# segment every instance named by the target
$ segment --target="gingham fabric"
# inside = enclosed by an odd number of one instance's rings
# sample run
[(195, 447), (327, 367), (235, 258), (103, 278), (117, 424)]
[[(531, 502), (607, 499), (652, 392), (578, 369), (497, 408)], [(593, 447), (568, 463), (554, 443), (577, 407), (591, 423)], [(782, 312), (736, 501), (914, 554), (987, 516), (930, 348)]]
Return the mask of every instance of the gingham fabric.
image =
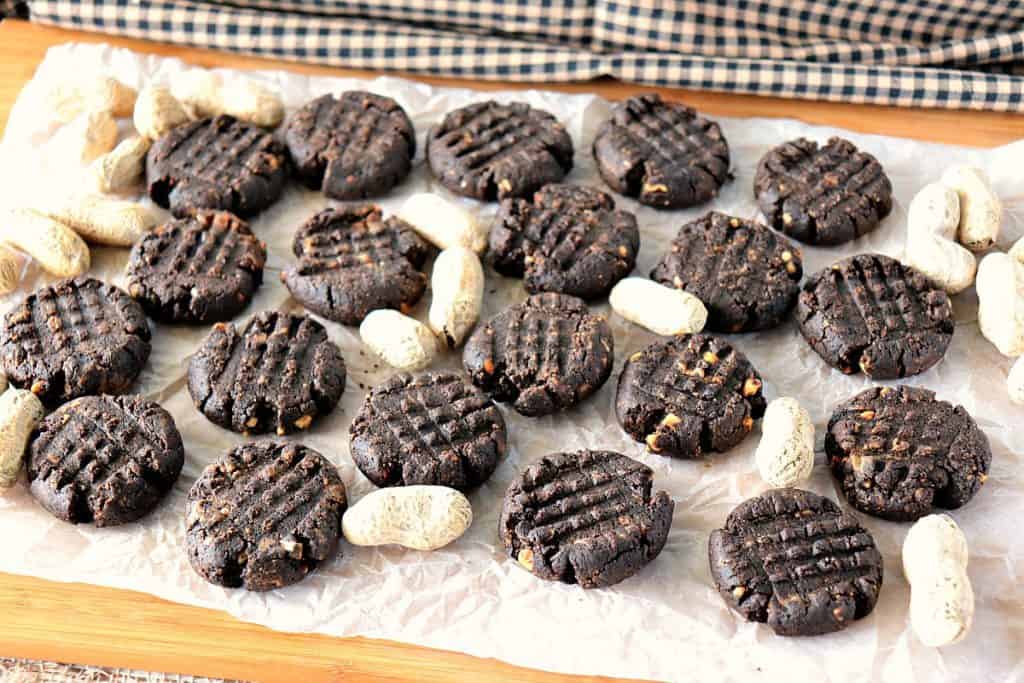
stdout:
[(242, 0), (226, 3), (187, 0), (30, 0), (31, 18), (41, 23), (337, 66), (472, 78), (549, 83), (609, 76), (642, 84), (813, 99), (913, 106), (1006, 110), (1024, 109), (1024, 78), (1016, 74), (1024, 58), (1024, 2), (1013, 0), (664, 0)]

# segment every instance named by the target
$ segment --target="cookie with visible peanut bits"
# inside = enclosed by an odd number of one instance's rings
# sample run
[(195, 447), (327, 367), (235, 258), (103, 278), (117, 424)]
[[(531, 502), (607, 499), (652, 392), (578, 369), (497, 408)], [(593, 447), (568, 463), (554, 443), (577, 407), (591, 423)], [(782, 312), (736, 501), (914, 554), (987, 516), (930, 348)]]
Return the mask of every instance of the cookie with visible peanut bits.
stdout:
[(563, 294), (546, 293), (533, 295), (523, 302), (509, 307), (484, 324), (478, 326), (467, 342), (463, 357), (464, 368), (475, 384), (498, 401), (508, 402), (520, 413), (527, 416), (543, 416), (570, 408), (595, 393), (609, 377), (613, 365), (614, 338), (609, 324), (603, 317), (591, 314), (581, 299)]
[(158, 227), (143, 237), (132, 249), (127, 270), (128, 290), (153, 319), (166, 323), (211, 323), (230, 319), (241, 312), (251, 301), (262, 280), (266, 254), (265, 246), (252, 233), (247, 223), (229, 213), (202, 210), (186, 218), (174, 220)]
[(667, 252), (651, 273), (651, 279), (668, 286), (683, 290), (697, 297), (708, 309), (707, 329), (726, 333), (753, 331), (771, 328), (781, 324), (795, 305), (803, 272), (801, 252), (782, 236), (759, 223), (716, 212), (710, 212), (702, 217), (682, 226)]
[(266, 591), (297, 583), (320, 565), (336, 555), (342, 534), (341, 521), (347, 506), (347, 493), (336, 467), (318, 452), (299, 443), (269, 440), (242, 443), (207, 467), (188, 493), (186, 544), (189, 560), (194, 570), (208, 582), (227, 587), (241, 587), (251, 591)]
[(830, 419), (825, 439), (825, 448), (833, 474), (851, 505), (868, 514), (895, 521), (912, 521), (931, 513), (933, 508), (956, 509), (969, 502), (986, 480), (992, 456), (987, 438), (965, 409), (936, 399), (933, 391), (916, 387), (872, 387), (838, 405)]
[(633, 270), (641, 241), (635, 215), (626, 211), (616, 210), (614, 200), (606, 193), (591, 187), (562, 184), (548, 184), (529, 199), (511, 198), (503, 201), (490, 233), (489, 258), (495, 269), (503, 275), (522, 278), (528, 292), (557, 292), (592, 300), (606, 296), (614, 285)]
[(521, 566), (539, 578), (592, 588), (611, 586), (633, 575), (657, 557), (665, 545), (672, 522), (674, 503), (666, 491), (653, 491), (653, 471), (642, 463), (612, 451), (582, 450), (574, 453), (554, 453), (530, 464), (507, 489), (499, 523), (499, 532), (508, 554)]
[(751, 431), (754, 421), (762, 417), (767, 406), (762, 391), (762, 379), (747, 358), (724, 339), (711, 335), (693, 334), (677, 336), (652, 345), (630, 356), (620, 376), (616, 399), (616, 412), (622, 428), (637, 441), (645, 442), (650, 452), (682, 458), (698, 458), (711, 451), (724, 452), (741, 442)]
[(373, 310), (388, 308), (406, 311), (420, 299), (426, 289), (427, 279), (422, 269), (431, 249), (408, 224), (396, 217), (383, 218), (379, 207), (373, 205), (332, 207), (318, 212), (299, 228), (292, 243), (297, 264), (282, 273), (280, 277), (293, 296), (309, 310), (328, 319), (348, 325), (358, 325)]
[(808, 636), (836, 632), (865, 617), (874, 609), (883, 579), (883, 559), (871, 535), (852, 514), (845, 512), (831, 500), (814, 493), (794, 488), (772, 489), (739, 505), (728, 515), (723, 527), (712, 531), (708, 545), (709, 566), (715, 586), (728, 606), (748, 621), (766, 623), (779, 636)]
[(189, 363), (188, 388), (196, 408), (216, 425), (244, 434), (276, 433), (282, 435), (308, 428), (316, 418), (332, 411), (342, 396), (346, 381), (346, 367), (339, 348), (328, 338), (324, 326), (309, 317), (274, 311), (264, 311), (254, 316), (241, 332), (231, 323), (217, 323)]
[(150, 331), (143, 308), (125, 292), (117, 287), (88, 277), (60, 281), (35, 291), (7, 313), (0, 328), (0, 364), (11, 385), (34, 392), (45, 406), (54, 408), (77, 397), (98, 394), (121, 394), (127, 392), (140, 373), (150, 354)]

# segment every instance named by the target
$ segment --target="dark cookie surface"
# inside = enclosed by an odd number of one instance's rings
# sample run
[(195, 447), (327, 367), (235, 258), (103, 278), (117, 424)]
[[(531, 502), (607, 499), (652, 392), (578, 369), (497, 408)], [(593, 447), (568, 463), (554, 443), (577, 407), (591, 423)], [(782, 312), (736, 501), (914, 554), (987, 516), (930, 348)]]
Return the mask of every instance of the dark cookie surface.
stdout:
[(953, 509), (963, 506), (975, 495), (986, 479), (992, 455), (986, 436), (963, 407), (936, 400), (933, 391), (906, 386), (869, 388), (837, 406), (829, 422), (824, 445), (832, 471), (849, 502), (858, 509), (872, 515), (895, 521), (911, 521), (931, 513), (933, 507)]
[(320, 189), (329, 197), (342, 200), (357, 200), (385, 194), (404, 179), (410, 171), (416, 144), (413, 125), (405, 111), (391, 98), (361, 91), (347, 91), (336, 98), (329, 94), (310, 101), (291, 116), (285, 126), (284, 138), (298, 177), (312, 189)]
[(504, 419), (492, 400), (455, 374), (445, 373), (413, 375), (400, 372), (373, 389), (368, 395), (350, 427), (350, 448), (353, 459), (361, 471), (377, 486), (439, 485), (462, 490), (474, 488), (490, 477), (507, 448), (507, 437)]
[(309, 317), (273, 311), (264, 311), (254, 316), (240, 334), (232, 323), (218, 323), (192, 358), (188, 370), (188, 389), (197, 409), (215, 424), (239, 433), (258, 434), (274, 431), (281, 435), (308, 428), (313, 420), (332, 411), (342, 395), (346, 381), (346, 367), (338, 347), (329, 340), (322, 325)]
[(300, 444), (264, 440), (245, 443), (229, 452), (219, 461), (207, 467), (189, 491), (186, 540), (190, 563), (197, 573), (211, 583), (228, 587), (243, 587), (252, 591), (266, 591), (296, 583), (323, 562), (335, 555), (341, 535), (341, 518), (347, 507), (346, 490), (336, 468), (319, 453)]
[(585, 450), (574, 453), (560, 453), (546, 456), (526, 468), (506, 491), (498, 531), (511, 558), (540, 578), (592, 588), (611, 586), (631, 576), (657, 557), (665, 545), (672, 521), (674, 503), (666, 491), (652, 493), (653, 471), (641, 463), (614, 452)]
[(872, 155), (859, 151), (854, 144), (842, 138), (831, 138), (823, 148), (816, 142), (801, 138), (775, 147), (760, 160), (755, 177), (754, 192), (763, 213), (772, 227), (807, 244), (834, 245), (852, 240), (874, 230), (892, 209), (892, 185), (880, 164)]
[(33, 292), (6, 315), (0, 335), (0, 355), (5, 373), (13, 386), (31, 390), (50, 408), (78, 397), (95, 394), (118, 394), (126, 392), (138, 376), (150, 354), (150, 332), (144, 310), (128, 294), (116, 287), (92, 278), (80, 278), (61, 281)]
[(419, 300), (426, 288), (427, 277), (421, 270), (431, 249), (406, 222), (394, 217), (383, 220), (379, 208), (374, 206), (328, 208), (315, 215), (298, 230), (292, 247), (299, 265), (282, 272), (282, 279), (294, 297), (308, 309), (328, 319), (348, 325), (358, 325), (371, 310), (385, 308), (406, 311)]
[(633, 270), (640, 241), (636, 219), (631, 213), (615, 210), (614, 200), (607, 194), (589, 187), (550, 184), (534, 194), (532, 201), (514, 198), (503, 201), (490, 233), (489, 258), (498, 272), (511, 277), (522, 277), (528, 293), (557, 292), (590, 300), (606, 296), (614, 284)]
[(511, 306), (475, 330), (464, 348), (463, 365), (475, 384), (499, 401), (508, 402), (524, 416), (537, 416), (551, 414), (575, 405), (597, 391), (607, 379), (612, 367), (614, 343), (612, 332), (605, 318), (590, 314), (583, 300), (561, 294), (546, 293), (531, 296), (523, 303)]
[(252, 216), (274, 203), (282, 192), (287, 174), (285, 150), (281, 144), (261, 128), (240, 122), (229, 116), (222, 115), (211, 119), (202, 119), (179, 126), (154, 143), (147, 156), (147, 180), (150, 197), (159, 205), (170, 210), (175, 216), (183, 217), (199, 209), (225, 210), (242, 217)]
[(427, 142), (427, 156), (431, 170), (441, 183), (452, 192), (485, 201), (500, 200), (511, 197), (526, 197), (546, 184), (559, 182), (572, 168), (574, 151), (571, 138), (561, 123), (549, 113), (518, 102), (503, 105), (492, 100), (468, 105), (448, 113), (440, 124), (429, 132)]
[(921, 373), (937, 363), (944, 355), (954, 332), (952, 305), (946, 292), (932, 286), (922, 273), (892, 258), (878, 254), (862, 254), (839, 261), (804, 281), (798, 298), (796, 317), (801, 333), (815, 351), (830, 365), (847, 374), (862, 372), (875, 379), (894, 379)]
[(252, 235), (247, 223), (226, 212), (200, 211), (187, 218), (175, 220), (158, 227), (143, 237), (132, 249), (127, 271), (129, 292), (143, 307), (149, 316), (161, 322), (207, 323), (227, 320), (238, 314), (250, 303), (255, 292), (262, 282), (266, 253), (264, 245)]
[(637, 441), (645, 442), (651, 452), (682, 458), (698, 458), (711, 451), (724, 452), (741, 442), (751, 431), (754, 420), (762, 417), (766, 408), (760, 376), (743, 354), (721, 338), (709, 335), (694, 334), (677, 336), (654, 344), (630, 356), (620, 375), (615, 404), (618, 419), (624, 430)]
[(170, 414), (159, 405), (136, 395), (114, 396), (85, 396), (66, 404), (43, 420), (28, 447), (27, 466), (31, 494), (55, 517), (73, 523), (94, 523), (98, 528), (135, 521), (150, 512), (172, 488), (184, 465), (184, 449), (182, 439)]
[(789, 488), (772, 490), (742, 503), (730, 513), (723, 528), (712, 531), (708, 548), (711, 573), (716, 587), (729, 607), (749, 621), (766, 623), (780, 636), (802, 636), (824, 634), (845, 629), (852, 621), (866, 617), (874, 608), (883, 579), (883, 561), (871, 535), (853, 516), (844, 512), (830, 500), (811, 492)]
[(702, 301), (708, 309), (707, 329), (722, 332), (754, 331), (777, 326), (785, 319), (795, 304), (803, 272), (801, 252), (784, 239), (761, 224), (732, 217), (716, 212), (712, 212), (683, 226), (666, 254), (651, 273), (651, 279), (688, 292)]
[(657, 94), (645, 94), (628, 99), (614, 106), (610, 118), (599, 127), (593, 145), (593, 152), (601, 176), (615, 192), (638, 199), (641, 203), (658, 208), (683, 208), (703, 203), (714, 198), (729, 177), (730, 155), (728, 145), (717, 123), (704, 118), (691, 108), (681, 104), (665, 102)]

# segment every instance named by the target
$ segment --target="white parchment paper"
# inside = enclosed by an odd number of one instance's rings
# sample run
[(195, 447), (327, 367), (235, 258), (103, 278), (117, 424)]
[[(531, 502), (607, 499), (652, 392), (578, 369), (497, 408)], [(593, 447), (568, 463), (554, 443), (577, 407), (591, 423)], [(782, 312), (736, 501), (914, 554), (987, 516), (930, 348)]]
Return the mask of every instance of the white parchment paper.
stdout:
[[(908, 622), (909, 587), (902, 575), (900, 548), (908, 526), (860, 515), (886, 558), (884, 584), (874, 613), (840, 633), (808, 639), (785, 639), (730, 612), (713, 588), (706, 559), (706, 538), (736, 504), (767, 489), (757, 474), (753, 457), (758, 431), (730, 452), (695, 463), (648, 454), (621, 431), (613, 411), (615, 381), (625, 356), (656, 339), (597, 304), (594, 309), (608, 314), (615, 332), (616, 366), (611, 381), (585, 404), (563, 415), (531, 420), (505, 409), (511, 450), (490, 481), (471, 495), (476, 519), (463, 539), (432, 554), (395, 548), (355, 548), (343, 543), (340, 554), (300, 584), (264, 595), (214, 587), (193, 574), (184, 551), (186, 493), (202, 468), (244, 438), (211, 425), (194, 409), (185, 387), (185, 367), (206, 329), (154, 325), (153, 355), (139, 382), (139, 391), (161, 402), (174, 416), (188, 448), (185, 469), (173, 492), (154, 513), (137, 523), (104, 530), (58, 522), (35, 503), (22, 482), (0, 501), (1, 571), (144, 591), (175, 601), (215, 608), (276, 629), (378, 637), (449, 649), (549, 670), (661, 679), (839, 681), (1024, 680), (1024, 543), (1020, 529), (1024, 503), (1024, 409), (1008, 402), (1004, 379), (1011, 364), (978, 334), (974, 291), (953, 298), (958, 327), (944, 362), (906, 383), (930, 387), (944, 399), (965, 405), (987, 434), (994, 452), (990, 477), (975, 499), (953, 515), (968, 537), (977, 609), (972, 632), (963, 643), (941, 650), (925, 648), (914, 637)], [(589, 591), (539, 580), (506, 559), (495, 529), (503, 490), (524, 465), (549, 452), (587, 447), (613, 449), (645, 462), (676, 502), (672, 532), (662, 555), (637, 575), (610, 589)], [(769, 147), (800, 135), (821, 139), (840, 132), (879, 158), (895, 187), (896, 206), (879, 230), (839, 248), (804, 248), (806, 271), (812, 272), (843, 256), (871, 250), (901, 256), (907, 205), (915, 192), (953, 163), (973, 162), (987, 170), (1008, 209), (1000, 249), (1024, 232), (1023, 141), (993, 150), (975, 150), (812, 127), (794, 120), (720, 119), (731, 148), (734, 179), (713, 204), (686, 211), (657, 212), (620, 197), (620, 206), (637, 213), (643, 240), (636, 274), (647, 275), (680, 225), (712, 208), (750, 219), (758, 216), (751, 189), (756, 162)], [(589, 151), (594, 131), (610, 109), (601, 98), (540, 91), (488, 94), (432, 87), (394, 78), (359, 81), (258, 71), (250, 76), (281, 92), (290, 111), (317, 95), (361, 87), (395, 98), (413, 117), (420, 144), (414, 172), (394, 193), (378, 202), (390, 213), (411, 192), (431, 190), (446, 194), (431, 178), (422, 155), (424, 134), (446, 111), (481, 99), (523, 100), (556, 114), (572, 134), (578, 154), (569, 182), (601, 184)], [(58, 169), (39, 169), (37, 148), (54, 132), (36, 108), (42, 90), (57, 80), (103, 70), (136, 87), (186, 68), (181, 62), (94, 45), (63, 45), (50, 50), (12, 112), (0, 152), (1, 199), (13, 204), (43, 185), (53, 194), (73, 189)], [(808, 488), (844, 503), (824, 464), (822, 433), (834, 404), (873, 384), (862, 376), (847, 377), (825, 365), (789, 322), (774, 331), (732, 337), (765, 377), (767, 396), (794, 395), (808, 408), (817, 426), (818, 461)], [(348, 363), (349, 383), (338, 409), (299, 438), (338, 465), (353, 502), (374, 488), (352, 464), (346, 428), (369, 388), (389, 373), (360, 343), (356, 330), (325, 322)], [(291, 235), (305, 218), (329, 203), (323, 196), (292, 184), (277, 204), (251, 222), (255, 233), (269, 245), (266, 281), (241, 321), (262, 308), (295, 307), (277, 274), (290, 263)], [(520, 282), (487, 272), (485, 317), (526, 296)], [(123, 286), (127, 250), (93, 249), (93, 274)], [(2, 312), (49, 279), (29, 262), (21, 290), (0, 301)], [(464, 202), (488, 221), (496, 206)], [(436, 366), (458, 368), (458, 354), (451, 354)], [(415, 313), (424, 320), (429, 292)]]

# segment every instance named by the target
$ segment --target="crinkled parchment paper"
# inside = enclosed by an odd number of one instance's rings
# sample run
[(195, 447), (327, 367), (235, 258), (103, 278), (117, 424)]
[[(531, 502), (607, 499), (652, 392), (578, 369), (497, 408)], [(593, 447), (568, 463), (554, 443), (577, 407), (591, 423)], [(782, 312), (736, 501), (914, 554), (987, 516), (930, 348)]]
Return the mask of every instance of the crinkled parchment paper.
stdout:
[[(276, 629), (387, 638), (486, 656), (542, 669), (663, 679), (802, 680), (852, 681), (1017, 680), (1024, 678), (1024, 545), (1020, 531), (1024, 502), (1024, 409), (1009, 404), (1004, 383), (1010, 364), (978, 333), (973, 289), (954, 298), (958, 327), (944, 362), (907, 383), (933, 388), (943, 399), (963, 404), (980, 423), (992, 443), (993, 459), (989, 480), (971, 504), (952, 513), (967, 535), (977, 608), (973, 630), (963, 643), (939, 651), (921, 646), (907, 624), (909, 589), (901, 571), (900, 547), (908, 526), (862, 516), (885, 557), (885, 581), (874, 613), (840, 633), (808, 639), (780, 639), (765, 626), (746, 623), (728, 610), (713, 588), (706, 560), (706, 538), (737, 503), (766, 489), (753, 464), (757, 432), (732, 451), (692, 463), (651, 455), (621, 432), (613, 411), (615, 380), (625, 357), (656, 337), (612, 315), (603, 302), (593, 308), (611, 316), (617, 353), (614, 376), (598, 394), (568, 414), (531, 420), (505, 409), (512, 448), (490, 481), (471, 496), (476, 520), (463, 539), (436, 553), (349, 547), (300, 584), (264, 595), (210, 586), (191, 571), (184, 549), (186, 492), (203, 467), (244, 438), (213, 426), (193, 408), (184, 381), (187, 360), (206, 330), (155, 325), (152, 356), (138, 387), (172, 412), (188, 446), (186, 467), (171, 496), (142, 522), (101, 530), (58, 522), (33, 501), (22, 483), (0, 500), (1, 571), (145, 591), (171, 600), (214, 608)], [(517, 471), (548, 452), (588, 447), (614, 449), (647, 463), (676, 502), (672, 532), (662, 555), (637, 575), (610, 589), (591, 591), (537, 580), (506, 558), (495, 531), (502, 493)], [(1001, 248), (1024, 232), (1024, 179), (1020, 176), (1024, 141), (993, 150), (976, 150), (843, 132), (879, 158), (893, 181), (897, 203), (891, 216), (870, 236), (835, 249), (804, 248), (808, 273), (856, 252), (878, 251), (899, 257), (903, 251), (906, 208), (913, 194), (952, 163), (972, 162), (987, 169), (1008, 208)], [(67, 45), (51, 49), (12, 113), (0, 154), (8, 177), (0, 186), (8, 199), (26, 196), (39, 186), (60, 194), (60, 169), (37, 170), (33, 149), (53, 134), (35, 107), (43, 87), (56, 79), (105, 70), (135, 87), (185, 68), (181, 62), (97, 46)], [(817, 428), (818, 460), (809, 488), (840, 501), (821, 454), (822, 433), (834, 404), (873, 383), (862, 376), (846, 377), (824, 365), (789, 322), (774, 331), (733, 337), (765, 377), (767, 396), (794, 395), (809, 409)], [(656, 212), (625, 198), (617, 201), (638, 215), (643, 241), (636, 274), (646, 275), (680, 225), (711, 208), (750, 218), (758, 216), (751, 189), (756, 162), (771, 145), (802, 135), (822, 139), (839, 132), (790, 120), (722, 119), (736, 176), (714, 203), (689, 211)], [(251, 75), (282, 93), (290, 110), (323, 93), (363, 87), (396, 98), (413, 117), (421, 142), (413, 176), (380, 202), (389, 213), (411, 192), (439, 189), (422, 161), (423, 135), (448, 110), (491, 95), (384, 78), (369, 82), (266, 72)], [(299, 438), (337, 464), (354, 502), (373, 488), (349, 458), (347, 428), (366, 391), (389, 373), (362, 347), (354, 329), (325, 323), (348, 363), (349, 383), (339, 408)], [(277, 204), (253, 221), (253, 230), (270, 247), (267, 280), (242, 320), (260, 309), (296, 306), (277, 277), (290, 261), (290, 236), (303, 219), (329, 203), (323, 196), (292, 184)], [(591, 139), (610, 106), (598, 97), (534, 91), (492, 95), (501, 100), (521, 99), (552, 112), (567, 125), (578, 151), (570, 182), (600, 184), (590, 152)], [(526, 296), (519, 282), (487, 273), (485, 317)], [(93, 274), (123, 286), (127, 250), (94, 249)], [(29, 263), (21, 291), (1, 301), (3, 311), (48, 279)], [(465, 203), (488, 221), (496, 206)], [(458, 354), (450, 354), (436, 366), (458, 368)], [(424, 320), (426, 300), (415, 313)]]

